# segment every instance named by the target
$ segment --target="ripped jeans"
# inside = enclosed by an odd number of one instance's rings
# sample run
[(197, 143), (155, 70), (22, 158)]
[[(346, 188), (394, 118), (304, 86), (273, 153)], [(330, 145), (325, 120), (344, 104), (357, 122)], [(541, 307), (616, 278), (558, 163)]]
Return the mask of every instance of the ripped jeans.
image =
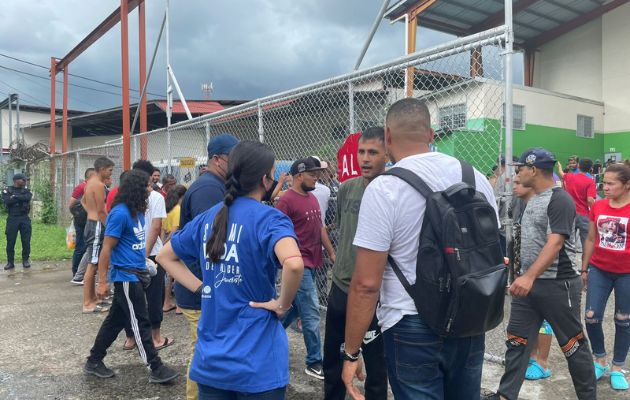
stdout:
[(607, 301), (613, 289), (615, 293), (615, 313), (614, 317), (615, 329), (615, 337), (612, 364), (618, 366), (623, 366), (630, 347), (630, 274), (621, 274), (604, 271), (591, 264), (589, 268), (585, 315), (586, 329), (591, 343), (594, 356), (600, 358), (605, 358), (606, 352), (602, 324)]

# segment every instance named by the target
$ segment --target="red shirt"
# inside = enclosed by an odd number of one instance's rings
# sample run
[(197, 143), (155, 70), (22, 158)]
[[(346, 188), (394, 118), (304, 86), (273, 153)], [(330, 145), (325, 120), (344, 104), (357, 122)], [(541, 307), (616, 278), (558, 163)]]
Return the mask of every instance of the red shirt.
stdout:
[(616, 273), (630, 273), (630, 246), (628, 242), (628, 223), (630, 219), (630, 204), (620, 208), (614, 208), (610, 207), (608, 199), (603, 199), (595, 202), (590, 212), (590, 220), (594, 222), (597, 230), (596, 235), (594, 252), (589, 263), (605, 271)]
[(588, 216), (589, 214), (589, 210), (587, 198), (589, 197), (596, 198), (596, 188), (594, 180), (582, 173), (566, 173), (564, 176), (564, 183), (565, 189), (574, 200), (577, 214)]
[(111, 207), (114, 199), (118, 192), (119, 188), (120, 187), (114, 187), (108, 194), (106, 200), (106, 211), (109, 213), (111, 211)]
[(84, 194), (86, 186), (87, 186), (87, 181), (83, 181), (74, 188), (72, 192), (71, 197), (77, 200), (81, 199)]
[(292, 220), (295, 232), (298, 238), (299, 248), (306, 268), (317, 268), (322, 266), (322, 251), (321, 230), (322, 226), (320, 206), (315, 196), (310, 192), (303, 196), (290, 188), (278, 201), (275, 207), (285, 214)]

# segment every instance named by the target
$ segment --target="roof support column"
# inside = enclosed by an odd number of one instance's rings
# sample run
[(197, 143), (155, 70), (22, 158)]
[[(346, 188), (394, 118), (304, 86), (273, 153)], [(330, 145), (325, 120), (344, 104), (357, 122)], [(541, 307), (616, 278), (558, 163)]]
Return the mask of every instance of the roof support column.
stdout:
[(66, 153), (68, 150), (68, 66), (66, 66), (63, 71), (63, 102), (62, 125), (62, 153)]
[(529, 48), (525, 50), (525, 55), (524, 59), (525, 63), (524, 74), (524, 86), (532, 87), (534, 83), (535, 59), (535, 50)]
[(472, 78), (479, 77), (483, 77), (484, 72), (483, 69), (483, 64), (482, 47), (476, 47), (471, 50), (470, 67), (470, 75)]
[(50, 130), (49, 149), (51, 156), (55, 154), (56, 148), (56, 72), (57, 74), (56, 65), (56, 59), (53, 57), (51, 57), (51, 67), (50, 72), (51, 82), (51, 93), (50, 116), (50, 123), (51, 121)]
[[(144, 1), (140, 1), (138, 5), (139, 27), (139, 77), (141, 98), (140, 101), (140, 128), (139, 132), (143, 133), (147, 132), (147, 102), (146, 91), (143, 91), (146, 80), (146, 40), (145, 5)], [(147, 151), (148, 139), (147, 135), (142, 135), (140, 139), (140, 158), (145, 160), (148, 158)]]
[(123, 120), (122, 124), (123, 164), (123, 170), (129, 170), (131, 167), (130, 130), (129, 75), (129, 62), (128, 39), (128, 4), (127, 0), (121, 0), (120, 12), (121, 30), (121, 52), (122, 74), (122, 108)]
[[(407, 45), (406, 54), (413, 54), (416, 50), (417, 21), (417, 16), (412, 13), (408, 13), (406, 17)], [(411, 66), (406, 68), (405, 84), (407, 97), (413, 97), (414, 83), (415, 71), (415, 67)]]

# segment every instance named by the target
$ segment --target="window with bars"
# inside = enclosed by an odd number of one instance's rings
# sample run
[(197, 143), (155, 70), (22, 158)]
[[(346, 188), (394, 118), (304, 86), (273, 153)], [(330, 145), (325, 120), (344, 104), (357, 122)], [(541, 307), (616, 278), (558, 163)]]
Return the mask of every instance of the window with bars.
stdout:
[(579, 137), (590, 138), (594, 138), (594, 119), (593, 117), (577, 114), (577, 126), (576, 135)]
[(440, 129), (447, 130), (452, 130), (457, 129), (466, 128), (466, 104), (462, 103), (438, 108), (439, 119), (439, 123)]
[[(512, 118), (513, 124), (513, 130), (525, 130), (526, 128), (525, 109), (525, 105), (521, 105), (513, 104)], [(502, 127), (505, 127), (505, 102), (503, 106)]]

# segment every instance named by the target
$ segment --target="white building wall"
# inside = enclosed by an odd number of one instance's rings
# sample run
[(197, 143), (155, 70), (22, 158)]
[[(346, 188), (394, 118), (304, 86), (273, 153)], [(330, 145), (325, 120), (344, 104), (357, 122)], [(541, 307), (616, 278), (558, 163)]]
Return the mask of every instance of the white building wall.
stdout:
[[(27, 111), (20, 109), (20, 126), (31, 124), (50, 120), (50, 114), (37, 112)], [(4, 109), (0, 111), (0, 122), (2, 125), (2, 140), (1, 142), (2, 148), (9, 148), (9, 109)], [(27, 144), (33, 144), (41, 140), (49, 141), (49, 131), (48, 128), (45, 136), (41, 133), (37, 133), (34, 137), (30, 134), (32, 130), (28, 128), (23, 128), (24, 134), (24, 138)], [(15, 141), (17, 137), (17, 113), (14, 107), (12, 109), (13, 138)]]
[[(535, 58), (534, 81), (534, 86), (540, 88), (595, 100), (603, 101), (602, 84), (602, 18), (598, 18), (542, 46), (536, 54)], [(618, 13), (618, 9), (609, 14)]]
[(603, 98), (606, 104), (605, 127), (606, 132), (630, 131), (630, 3), (619, 7), (603, 16), (603, 36), (602, 40), (603, 46), (602, 57), (603, 69), (602, 80)]

